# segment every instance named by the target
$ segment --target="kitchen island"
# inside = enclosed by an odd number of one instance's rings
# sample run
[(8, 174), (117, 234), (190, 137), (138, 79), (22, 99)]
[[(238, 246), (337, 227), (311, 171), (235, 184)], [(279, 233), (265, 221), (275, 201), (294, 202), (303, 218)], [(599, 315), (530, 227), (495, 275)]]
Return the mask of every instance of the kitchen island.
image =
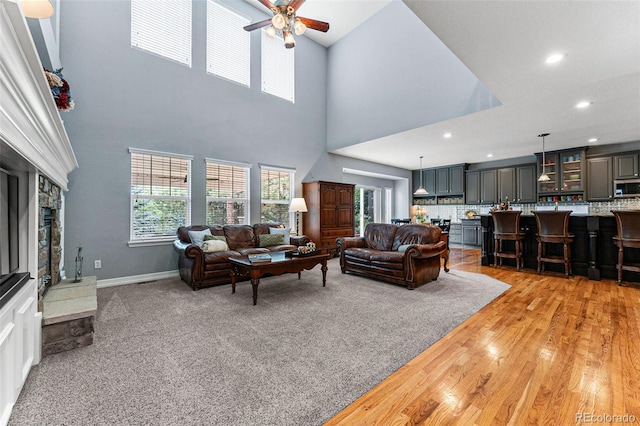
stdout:
[[(569, 219), (569, 231), (576, 236), (571, 246), (572, 258), (572, 268), (575, 275), (587, 276), (590, 280), (598, 280), (602, 278), (617, 279), (617, 273), (616, 266), (618, 251), (612, 239), (617, 233), (616, 222), (613, 215), (596, 215), (572, 214)], [(524, 250), (524, 265), (525, 269), (537, 270), (537, 244), (536, 237), (537, 227), (535, 216), (531, 214), (522, 214), (520, 221), (521, 230), (525, 233)], [(494, 247), (493, 233), (494, 229), (493, 220), (490, 214), (480, 215), (482, 230), (482, 265), (493, 265), (494, 259), (493, 253)], [(640, 273), (624, 271), (623, 276), (623, 281), (634, 282), (640, 282)], [(629, 259), (633, 262), (640, 262), (640, 250), (625, 251), (625, 259)], [(546, 264), (546, 270), (563, 273), (563, 265)], [(562, 246), (551, 245), (547, 247), (549, 253), (561, 255)], [(511, 259), (505, 259), (503, 264), (515, 267), (515, 261)], [(513, 250), (507, 245), (514, 242), (504, 242), (510, 250)]]

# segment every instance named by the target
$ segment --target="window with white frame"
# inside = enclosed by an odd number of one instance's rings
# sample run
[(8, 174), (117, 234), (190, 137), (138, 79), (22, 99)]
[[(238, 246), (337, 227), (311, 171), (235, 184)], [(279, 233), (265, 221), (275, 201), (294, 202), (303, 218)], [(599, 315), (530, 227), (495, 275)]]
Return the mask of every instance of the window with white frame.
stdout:
[(295, 104), (295, 62), (294, 49), (286, 49), (282, 38), (278, 36), (272, 39), (262, 29), (261, 34), (261, 69), (262, 91), (289, 101)]
[(241, 16), (223, 6), (216, 1), (207, 0), (207, 72), (250, 87), (250, 33), (242, 28), (250, 23), (249, 19)]
[(153, 53), (191, 67), (192, 14), (192, 0), (131, 0), (131, 46)]
[(381, 190), (378, 188), (369, 187), (357, 185), (355, 189), (354, 199), (355, 229), (355, 235), (363, 235), (366, 228), (369, 223), (380, 222), (381, 210), (381, 205), (380, 201), (381, 195)]
[(130, 148), (131, 162), (131, 209), (130, 244), (158, 241), (174, 240), (178, 227), (190, 225), (191, 215), (191, 166), (192, 156), (151, 151)]
[(261, 168), (261, 203), (260, 222), (280, 222), (289, 227), (291, 226), (293, 214), (289, 212), (289, 207), (293, 194), (293, 186), (295, 173), (294, 169), (277, 168), (263, 165)]
[(249, 224), (249, 173), (251, 165), (247, 164), (229, 162), (220, 160), (206, 159), (206, 216), (207, 224), (213, 225), (238, 224)]

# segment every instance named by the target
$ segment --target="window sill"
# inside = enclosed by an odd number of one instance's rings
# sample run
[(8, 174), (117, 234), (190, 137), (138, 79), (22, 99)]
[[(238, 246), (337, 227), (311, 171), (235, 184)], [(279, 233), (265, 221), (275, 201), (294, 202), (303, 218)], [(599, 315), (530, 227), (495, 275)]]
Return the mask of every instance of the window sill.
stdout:
[(176, 238), (172, 237), (164, 239), (144, 240), (132, 240), (128, 242), (128, 247), (137, 247), (154, 246), (167, 245), (171, 245)]

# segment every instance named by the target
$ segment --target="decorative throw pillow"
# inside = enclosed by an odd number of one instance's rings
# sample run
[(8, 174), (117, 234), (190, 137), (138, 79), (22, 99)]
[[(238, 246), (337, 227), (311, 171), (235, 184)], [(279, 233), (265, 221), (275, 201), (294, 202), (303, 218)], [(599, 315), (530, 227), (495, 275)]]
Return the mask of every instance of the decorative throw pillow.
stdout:
[(213, 235), (205, 235), (204, 237), (204, 241), (213, 240), (223, 241), (226, 242), (226, 238), (225, 236)]
[(269, 228), (270, 234), (280, 234), (284, 236), (284, 244), (290, 244), (290, 228)]
[(188, 233), (190, 237), (192, 243), (201, 246), (204, 240), (205, 235), (211, 235), (211, 231), (207, 227), (207, 229), (200, 231), (189, 230)]
[(227, 242), (216, 239), (210, 239), (203, 242), (201, 247), (204, 252), (217, 252), (228, 251), (229, 249)]
[(259, 234), (259, 247), (268, 247), (285, 244), (284, 235), (278, 234)]

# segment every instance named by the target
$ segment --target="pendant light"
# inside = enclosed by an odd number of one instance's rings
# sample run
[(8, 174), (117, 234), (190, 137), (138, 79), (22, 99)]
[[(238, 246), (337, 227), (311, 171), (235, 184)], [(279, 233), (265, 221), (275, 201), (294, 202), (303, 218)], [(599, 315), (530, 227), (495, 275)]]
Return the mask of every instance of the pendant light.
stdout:
[(423, 183), (422, 176), (422, 162), (423, 156), (420, 156), (420, 183), (419, 188), (415, 191), (413, 195), (427, 195), (429, 194), (423, 186), (422, 181)]
[(47, 18), (52, 16), (54, 12), (54, 8), (51, 0), (20, 0), (20, 5), (22, 10), (25, 17), (29, 18), (42, 19)]
[(538, 137), (542, 137), (542, 172), (538, 179), (539, 182), (546, 182), (550, 181), (550, 177), (546, 174), (545, 165), (546, 165), (545, 152), (545, 137), (549, 135), (549, 133), (544, 133), (539, 135), (538, 136)]

